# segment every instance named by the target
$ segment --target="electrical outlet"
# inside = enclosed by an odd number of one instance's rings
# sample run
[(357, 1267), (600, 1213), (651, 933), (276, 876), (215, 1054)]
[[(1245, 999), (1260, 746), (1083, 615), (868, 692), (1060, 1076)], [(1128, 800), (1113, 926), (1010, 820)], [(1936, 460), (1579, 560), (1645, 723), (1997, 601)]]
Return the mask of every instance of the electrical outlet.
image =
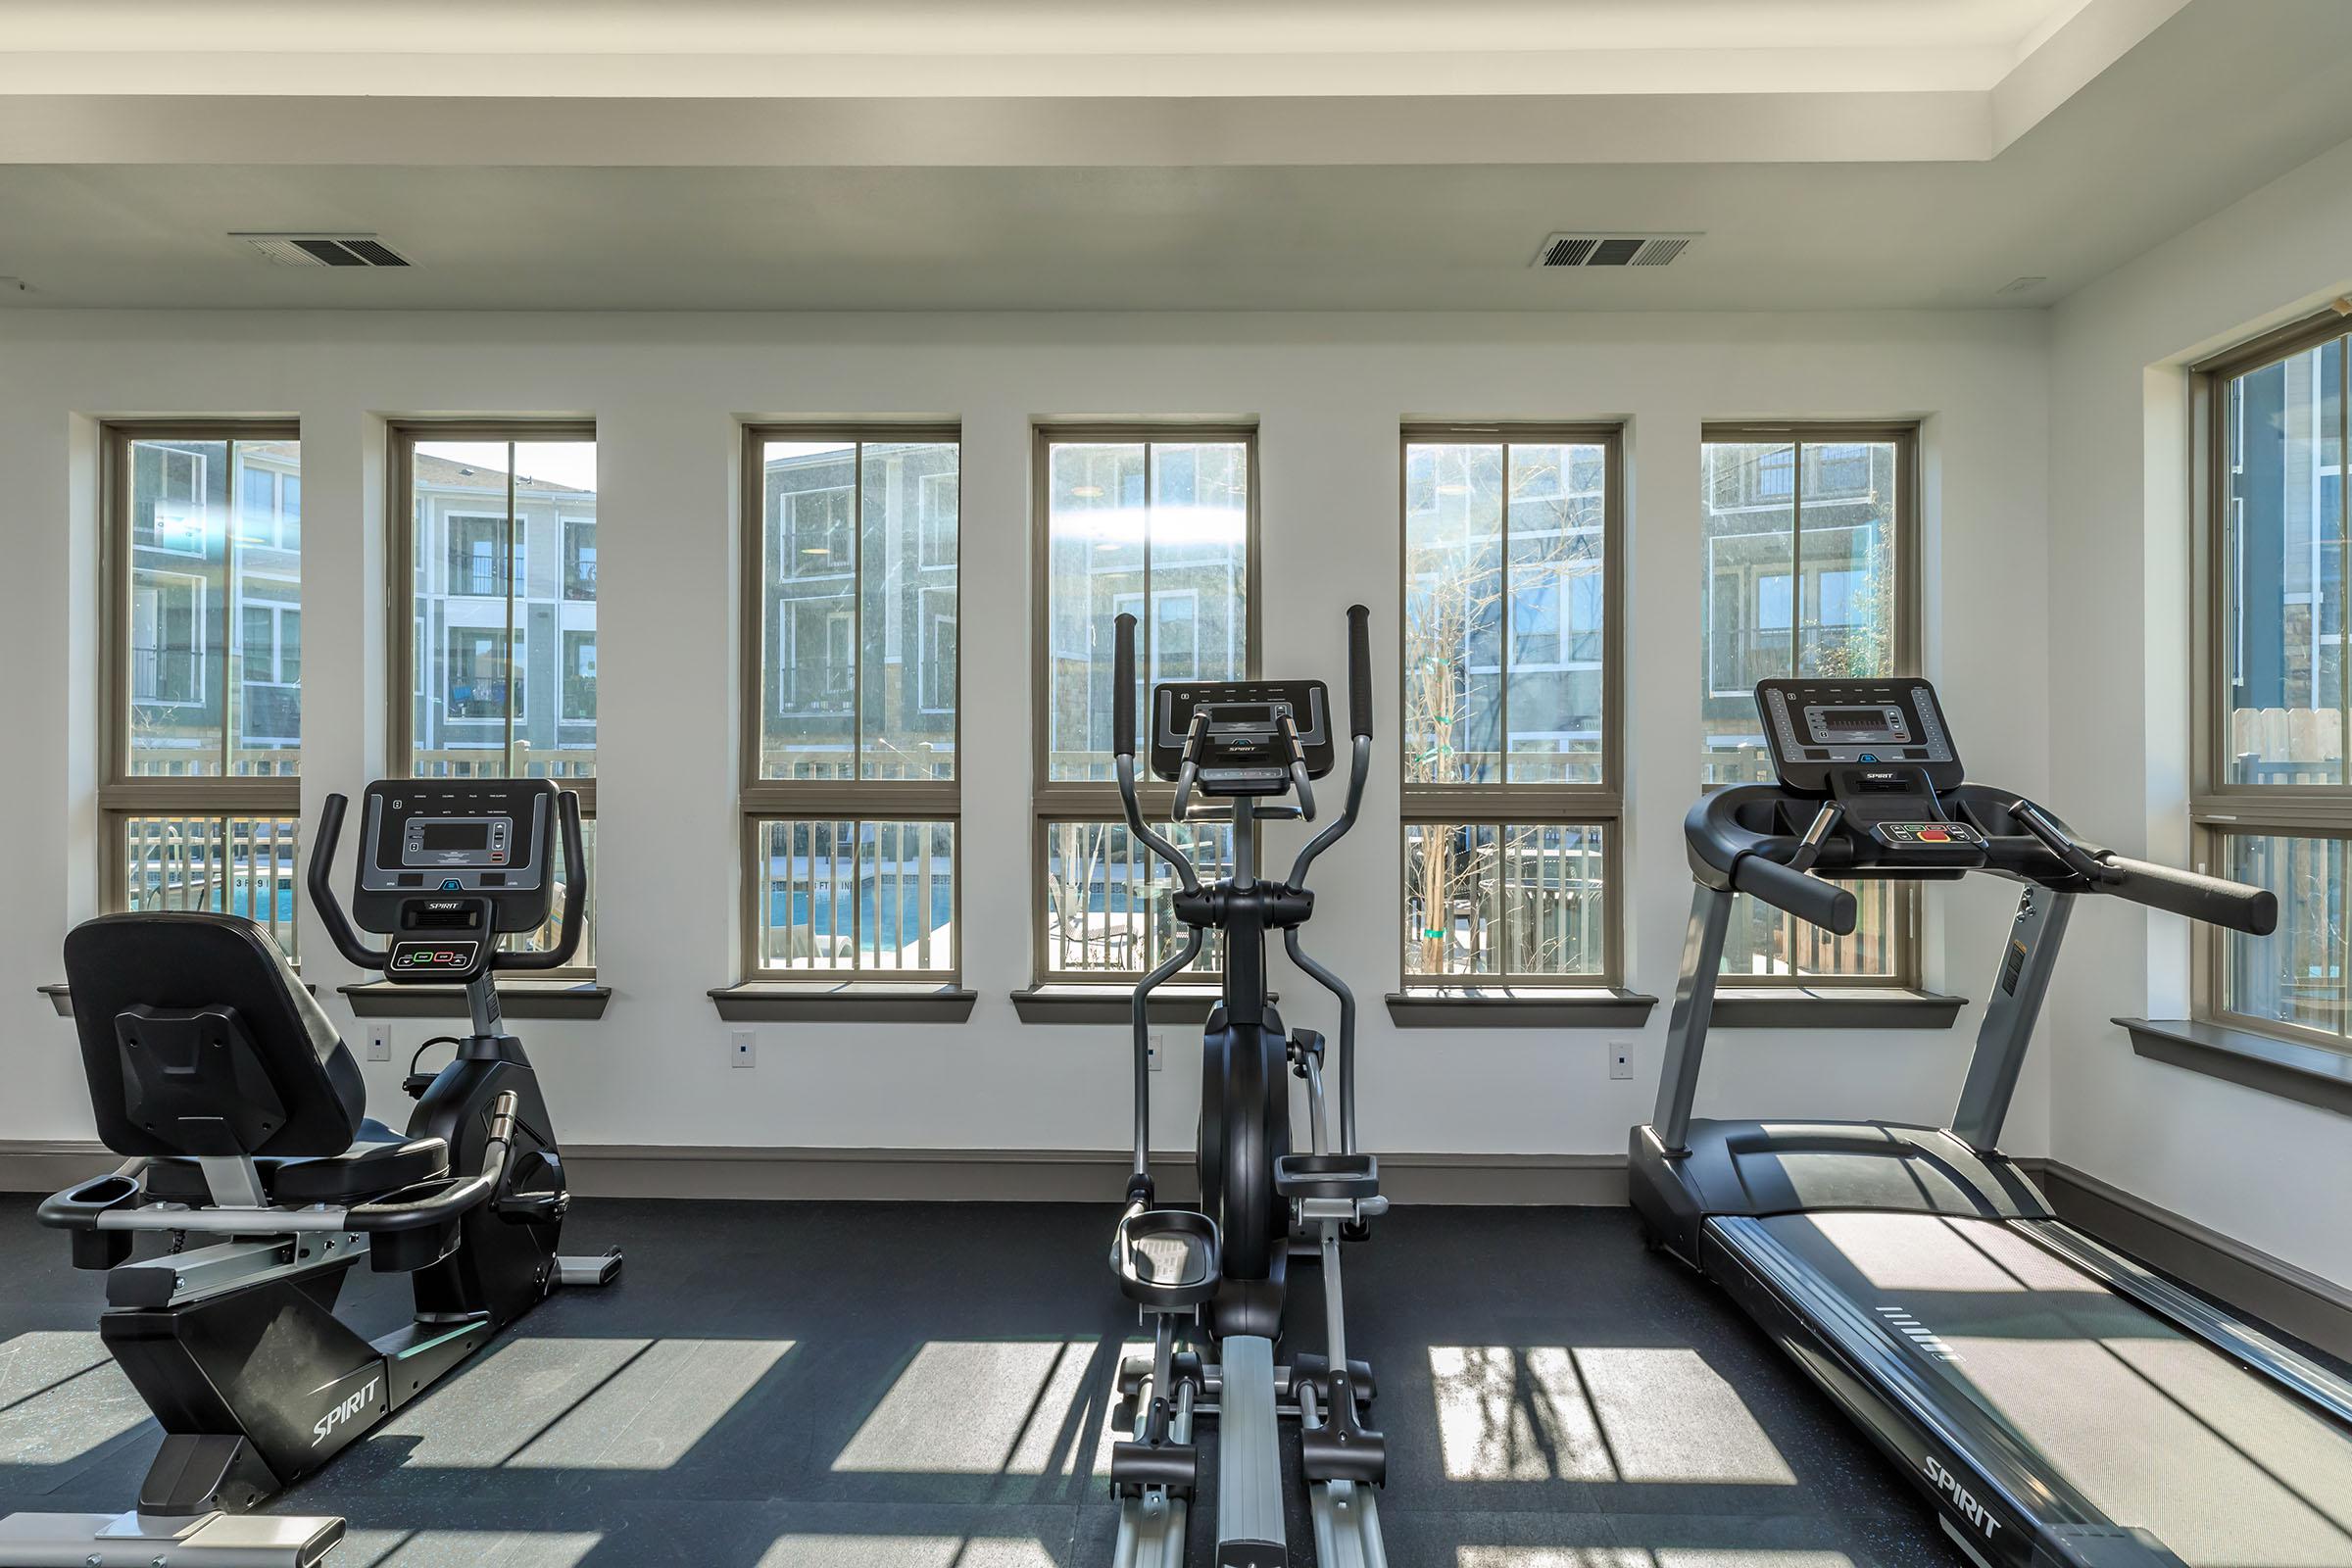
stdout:
[(1616, 1042), (1609, 1046), (1609, 1077), (1613, 1080), (1631, 1080), (1634, 1076), (1631, 1058), (1631, 1047), (1628, 1043)]
[(750, 1069), (756, 1065), (756, 1032), (751, 1030), (737, 1030), (730, 1033), (730, 1065), (739, 1069)]
[(389, 1061), (391, 1057), (390, 1026), (381, 1023), (370, 1025), (368, 1032), (366, 1052), (368, 1060), (377, 1062)]
[(1164, 1059), (1163, 1046), (1164, 1036), (1155, 1032), (1148, 1035), (1148, 1058), (1150, 1070), (1155, 1072), (1162, 1070)]

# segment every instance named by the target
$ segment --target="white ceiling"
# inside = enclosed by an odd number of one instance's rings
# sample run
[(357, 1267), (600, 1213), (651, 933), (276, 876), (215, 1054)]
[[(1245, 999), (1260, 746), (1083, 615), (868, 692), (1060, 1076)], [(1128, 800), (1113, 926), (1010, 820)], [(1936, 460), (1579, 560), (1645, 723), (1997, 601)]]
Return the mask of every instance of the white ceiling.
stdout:
[[(1468, 0), (1444, 8), (1383, 0), (1081, 6), (1074, 1), (787, 5), (683, 0), (662, 7), (524, 0), (344, 5), (12, 2), (0, 70), (0, 270), (31, 285), (0, 306), (750, 309), (1825, 309), (2042, 305), (2352, 134), (2352, 2), (2322, 0)], [(1541, 237), (1558, 227), (1705, 231), (1671, 269), (1602, 273), (1530, 271)], [(420, 264), (408, 273), (276, 268), (225, 237), (233, 230), (377, 231)], [(1522, 91), (1475, 95), (1458, 84), (1504, 40), (1557, 75)], [(661, 85), (716, 51), (760, 88), (719, 96)], [(916, 44), (924, 71), (960, 63), (958, 95), (912, 92), (891, 74)], [(1071, 84), (1070, 50), (1133, 89)], [(1152, 90), (1171, 60), (1214, 89)], [(270, 82), (268, 97), (224, 88), (238, 74)], [(1303, 52), (1340, 32), (1348, 54)], [(811, 49), (833, 62), (810, 88)], [(1996, 296), (2021, 273), (2047, 283)]]

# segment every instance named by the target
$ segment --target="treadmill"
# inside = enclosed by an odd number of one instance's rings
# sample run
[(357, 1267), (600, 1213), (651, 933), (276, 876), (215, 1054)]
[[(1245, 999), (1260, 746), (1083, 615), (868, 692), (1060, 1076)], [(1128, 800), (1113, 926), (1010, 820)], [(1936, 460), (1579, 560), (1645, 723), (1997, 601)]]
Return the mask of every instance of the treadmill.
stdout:
[[(2268, 891), (2129, 859), (2078, 841), (2057, 816), (2013, 793), (1968, 781), (1931, 683), (1907, 678), (1769, 680), (1756, 693), (1778, 782), (1728, 786), (1705, 797), (1685, 821), (1695, 889), (1654, 1122), (1632, 1133), (1631, 1195), (1648, 1240), (1721, 1285), (1911, 1477), (1961, 1552), (1978, 1565), (2099, 1568), (2352, 1568), (2352, 1383), (2061, 1222), (2034, 1184), (1996, 1146), (2072, 909), (2082, 895), (2103, 894), (2260, 937), (2275, 929), (2278, 902)], [(1941, 881), (1991, 871), (2024, 887), (1951, 1125), (1702, 1119), (1690, 1114), (1736, 891), (1844, 936), (1855, 929), (1854, 897), (1814, 875)], [(2313, 1207), (2341, 1217), (2341, 1194)]]

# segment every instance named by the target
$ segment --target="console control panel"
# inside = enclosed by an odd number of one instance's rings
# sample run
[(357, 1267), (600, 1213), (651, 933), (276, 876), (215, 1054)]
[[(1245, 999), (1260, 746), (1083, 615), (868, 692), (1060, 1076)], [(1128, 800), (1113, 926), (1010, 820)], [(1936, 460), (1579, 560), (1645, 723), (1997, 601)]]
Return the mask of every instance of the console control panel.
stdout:
[(549, 919), (557, 881), (553, 866), (559, 787), (550, 778), (384, 780), (370, 784), (365, 796), (358, 882), (350, 908), (361, 928), (389, 934), (414, 932), (416, 910), (426, 901), (459, 897), (486, 902), (497, 932), (530, 931)]
[(394, 982), (438, 981), (464, 981), (481, 970), (485, 955), (484, 944), (476, 938), (450, 937), (426, 940), (403, 938), (393, 943), (385, 976)]
[(1274, 795), (1286, 790), (1293, 755), (1287, 725), (1295, 732), (1311, 779), (1330, 772), (1335, 760), (1326, 689), (1320, 681), (1166, 683), (1154, 689), (1151, 765), (1157, 777), (1173, 781), (1181, 769), (1188, 742), (1193, 746), (1200, 789), (1205, 795)]
[(1920, 861), (1939, 858), (1976, 861), (1982, 859), (1987, 848), (1984, 838), (1968, 824), (1938, 819), (1911, 821), (1879, 821), (1870, 827), (1871, 836), (1879, 845), (1903, 860)]
[(1833, 770), (1881, 767), (1922, 774), (1938, 790), (1959, 785), (1965, 775), (1932, 685), (1920, 677), (1865, 680), (1779, 679), (1760, 682), (1755, 693), (1766, 741), (1784, 787), (1808, 794), (1827, 794)]

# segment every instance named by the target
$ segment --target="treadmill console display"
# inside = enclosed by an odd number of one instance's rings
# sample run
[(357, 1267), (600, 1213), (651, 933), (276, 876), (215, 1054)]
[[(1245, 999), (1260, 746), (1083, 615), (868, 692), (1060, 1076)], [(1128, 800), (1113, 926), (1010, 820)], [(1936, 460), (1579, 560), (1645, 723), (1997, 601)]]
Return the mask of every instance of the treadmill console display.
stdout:
[(1175, 780), (1197, 718), (1200, 732), (1194, 742), (1200, 791), (1206, 795), (1272, 795), (1286, 789), (1292, 754), (1284, 720), (1295, 730), (1311, 778), (1321, 778), (1333, 768), (1335, 759), (1326, 689), (1321, 681), (1165, 683), (1153, 689), (1151, 766), (1156, 777)]
[(1879, 680), (1780, 679), (1760, 682), (1755, 693), (1768, 746), (1782, 784), (1794, 792), (1828, 794), (1832, 769), (1879, 766), (1923, 771), (1937, 790), (1959, 785), (1965, 776), (1932, 685), (1922, 677), (1897, 677)]
[(499, 931), (532, 931), (551, 913), (558, 786), (549, 779), (378, 780), (365, 796), (358, 883), (351, 910), (364, 929), (384, 932), (408, 928), (411, 906), (432, 895), (486, 899), (495, 906)]

